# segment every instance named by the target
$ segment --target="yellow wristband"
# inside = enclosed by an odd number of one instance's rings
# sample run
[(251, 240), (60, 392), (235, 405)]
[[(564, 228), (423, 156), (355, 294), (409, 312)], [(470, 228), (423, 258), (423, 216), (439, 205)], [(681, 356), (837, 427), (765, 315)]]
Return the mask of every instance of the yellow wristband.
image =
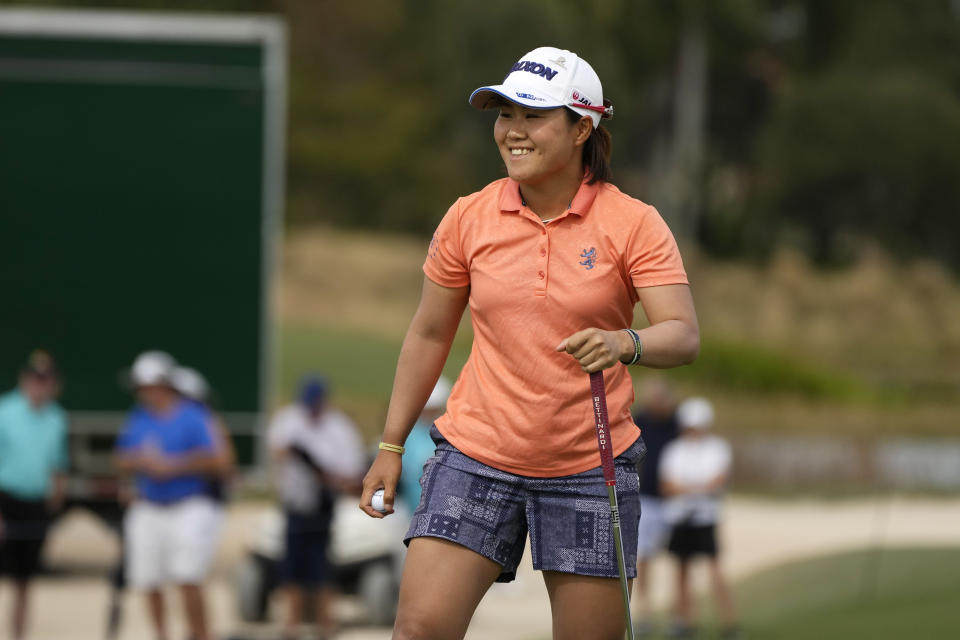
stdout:
[(405, 450), (404, 446), (387, 443), (381, 441), (378, 445), (379, 449), (397, 453), (402, 455)]

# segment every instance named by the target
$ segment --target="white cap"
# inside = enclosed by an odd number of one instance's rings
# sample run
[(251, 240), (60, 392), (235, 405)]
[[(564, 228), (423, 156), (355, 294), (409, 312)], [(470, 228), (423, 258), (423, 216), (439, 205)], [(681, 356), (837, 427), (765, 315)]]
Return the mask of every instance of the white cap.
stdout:
[(712, 426), (714, 419), (714, 410), (712, 405), (707, 399), (700, 397), (695, 397), (687, 400), (680, 404), (677, 410), (677, 421), (680, 427), (693, 429), (704, 430)]
[(449, 396), (452, 387), (449, 381), (445, 377), (440, 376), (435, 386), (424, 407), (425, 410), (434, 410), (443, 409)]
[(176, 363), (172, 356), (163, 351), (146, 351), (137, 357), (130, 371), (130, 381), (133, 386), (166, 385), (172, 385), (172, 373), (176, 367)]
[(480, 87), (471, 94), (469, 101), (474, 108), (485, 109), (495, 106), (494, 97), (500, 96), (519, 105), (536, 109), (552, 109), (560, 107), (569, 107), (581, 115), (590, 115), (595, 129), (603, 117), (612, 117), (613, 109), (609, 102), (604, 100), (601, 82), (597, 74), (587, 62), (572, 52), (552, 47), (540, 47), (524, 55), (511, 69), (501, 84)]
[(194, 369), (189, 367), (176, 367), (173, 371), (171, 380), (174, 388), (181, 394), (189, 399), (201, 402), (206, 400), (209, 394), (209, 385), (204, 376)]

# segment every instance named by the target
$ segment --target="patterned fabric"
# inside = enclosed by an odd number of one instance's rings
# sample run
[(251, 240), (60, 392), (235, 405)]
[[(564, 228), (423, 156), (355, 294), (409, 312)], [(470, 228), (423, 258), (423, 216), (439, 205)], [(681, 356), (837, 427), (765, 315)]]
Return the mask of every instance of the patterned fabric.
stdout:
[[(433, 427), (431, 434), (437, 443), (436, 453), (427, 463), (421, 480), (422, 496), (407, 533), (405, 543), (416, 537), (436, 537), (458, 543), (500, 564), (503, 568), (497, 582), (513, 581), (529, 532), (534, 569), (615, 578), (618, 574), (608, 493), (600, 467), (577, 474), (553, 478), (520, 476), (493, 468), (470, 458), (459, 451)], [(615, 459), (621, 528), (628, 577), (636, 576), (637, 527), (640, 515), (639, 483), (635, 465), (645, 448), (641, 438)]]

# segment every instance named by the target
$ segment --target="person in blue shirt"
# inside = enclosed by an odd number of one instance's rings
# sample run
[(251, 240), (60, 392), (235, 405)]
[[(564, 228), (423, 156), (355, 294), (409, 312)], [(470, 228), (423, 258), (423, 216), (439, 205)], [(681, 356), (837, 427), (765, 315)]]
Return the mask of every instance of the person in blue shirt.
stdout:
[(196, 369), (179, 365), (173, 372), (173, 385), (183, 398), (209, 414), (208, 421), (213, 430), (212, 434), (219, 459), (219, 470), (218, 474), (207, 477), (207, 493), (217, 504), (222, 520), (224, 508), (228, 498), (229, 487), (235, 470), (236, 453), (230, 433), (224, 421), (211, 405), (211, 388), (205, 377)]
[(13, 639), (25, 638), (29, 581), (37, 571), (51, 515), (59, 511), (63, 504), (67, 463), (67, 425), (65, 413), (56, 402), (60, 389), (60, 377), (53, 359), (49, 353), (39, 350), (33, 352), (21, 372), (17, 389), (0, 396), (0, 572), (12, 578), (15, 592), (11, 622)]
[(208, 478), (220, 473), (220, 463), (209, 412), (195, 403), (184, 400), (173, 386), (174, 359), (165, 353), (153, 351), (141, 354), (134, 363), (130, 375), (138, 403), (118, 436), (116, 462), (119, 472), (134, 476), (136, 495), (124, 518), (127, 583), (146, 592), (150, 614), (158, 640), (168, 638), (164, 611), (163, 586), (177, 584), (181, 590), (190, 637), (196, 640), (210, 640), (201, 585), (216, 550), (219, 522), (216, 505), (208, 493)]

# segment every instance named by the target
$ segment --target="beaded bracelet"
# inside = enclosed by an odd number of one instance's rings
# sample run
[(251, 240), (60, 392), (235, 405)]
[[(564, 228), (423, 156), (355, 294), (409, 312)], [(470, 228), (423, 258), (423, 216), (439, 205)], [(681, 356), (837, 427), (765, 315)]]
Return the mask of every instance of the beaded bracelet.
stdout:
[(633, 341), (635, 353), (633, 359), (627, 365), (633, 365), (637, 363), (642, 356), (643, 350), (641, 341), (637, 332), (630, 328), (622, 330), (628, 332)]
[(379, 449), (388, 451), (393, 452), (399, 454), (403, 454), (405, 450), (404, 446), (387, 443), (381, 441), (378, 446)]

